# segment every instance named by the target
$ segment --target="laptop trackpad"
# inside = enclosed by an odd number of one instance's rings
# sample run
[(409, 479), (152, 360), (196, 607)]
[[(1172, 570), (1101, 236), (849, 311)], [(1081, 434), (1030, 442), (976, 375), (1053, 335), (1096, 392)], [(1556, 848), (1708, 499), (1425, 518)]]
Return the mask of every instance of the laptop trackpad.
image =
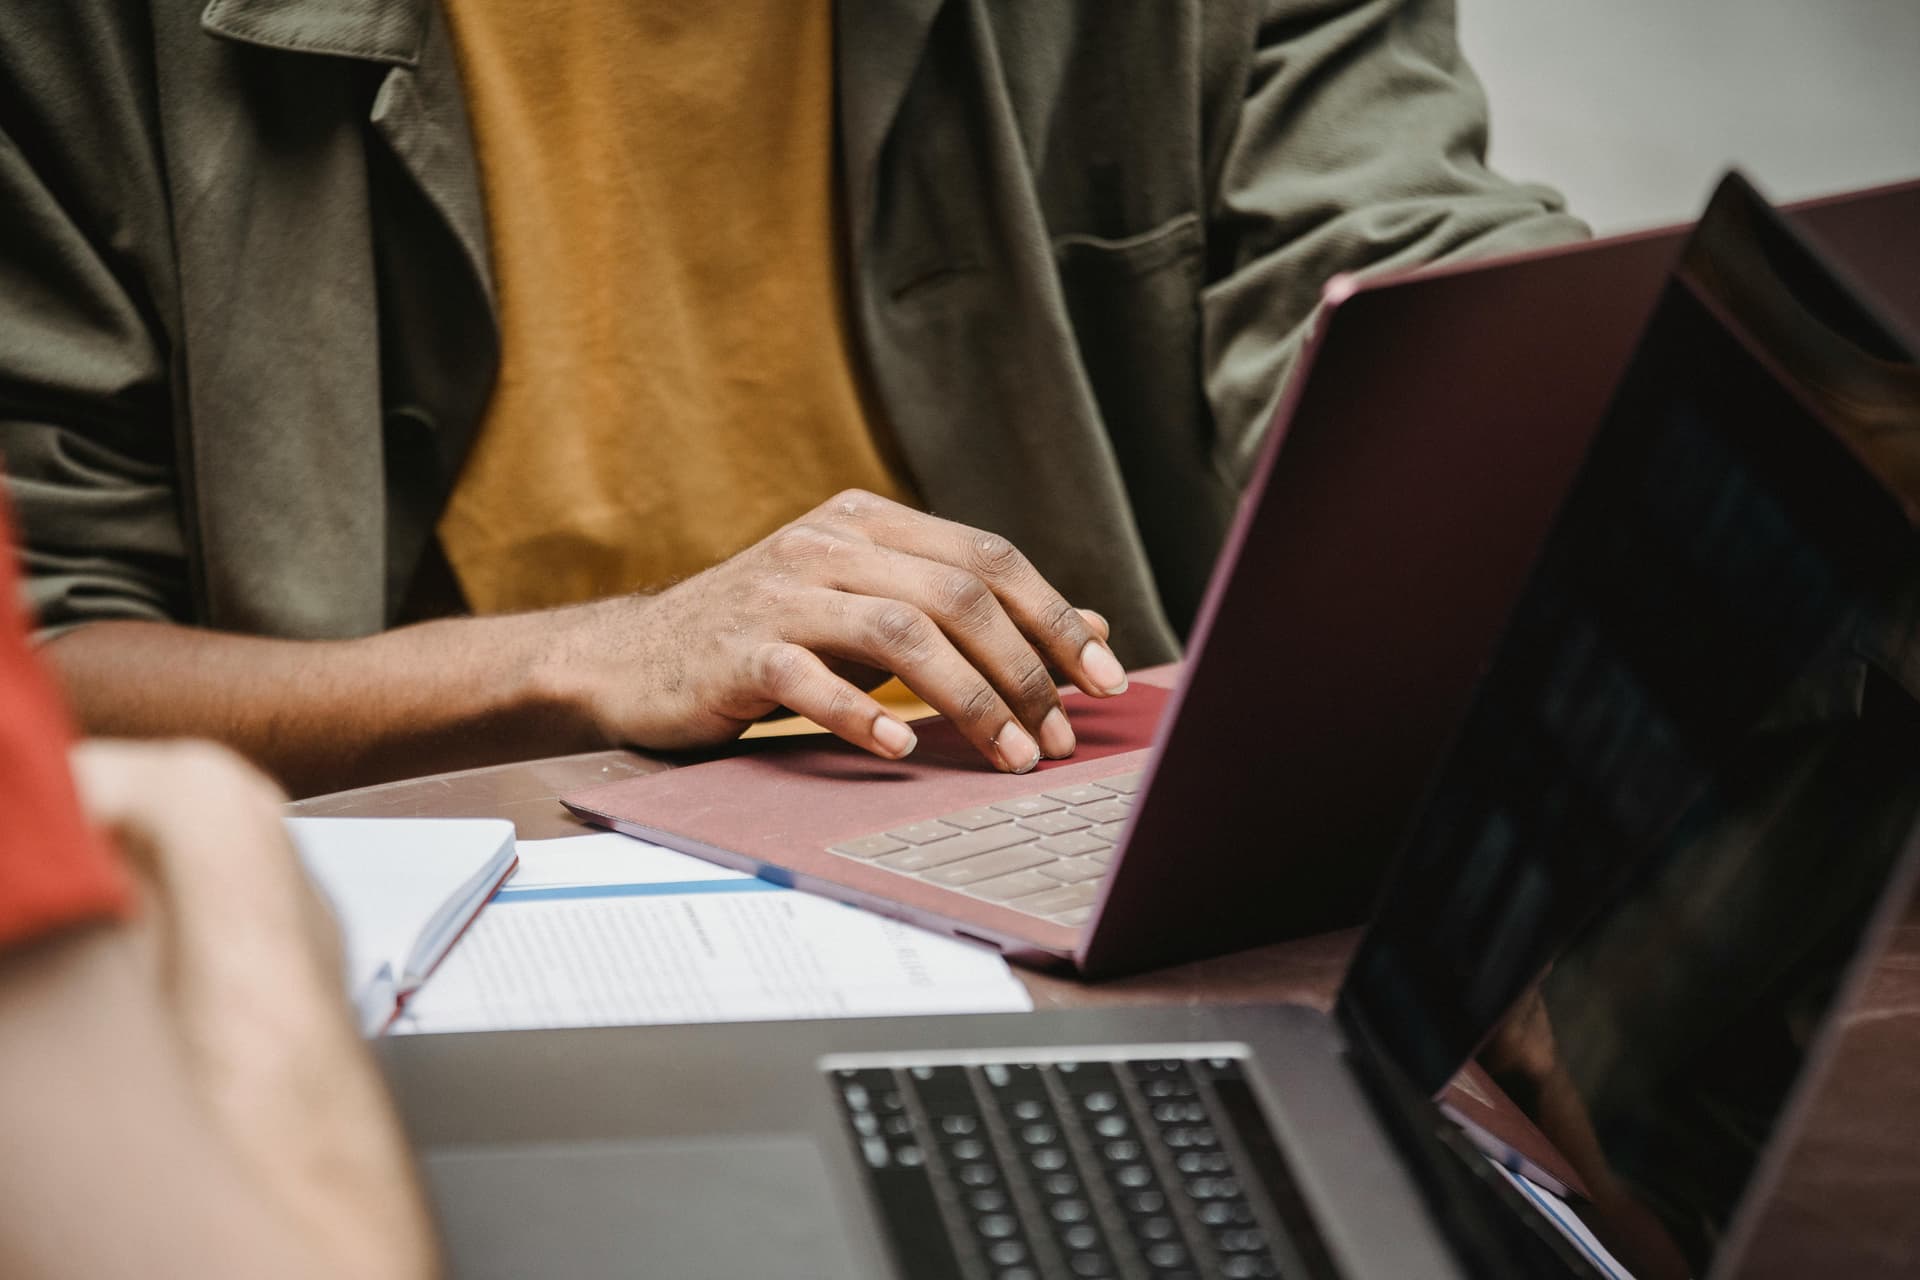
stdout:
[(426, 1166), (456, 1276), (687, 1277), (783, 1276), (843, 1280), (866, 1272), (852, 1257), (832, 1192), (833, 1178), (811, 1139), (796, 1135), (758, 1135), (713, 1139), (692, 1138), (442, 1148), (427, 1155)]

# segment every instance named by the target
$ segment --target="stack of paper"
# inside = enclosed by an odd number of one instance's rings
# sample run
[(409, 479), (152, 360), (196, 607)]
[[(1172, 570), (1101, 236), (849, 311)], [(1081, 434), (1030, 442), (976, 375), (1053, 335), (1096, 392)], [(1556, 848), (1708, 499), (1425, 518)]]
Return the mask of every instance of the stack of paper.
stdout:
[(519, 844), (520, 867), (426, 984), (410, 999), (393, 1031), (403, 1033), (1026, 1010), (1032, 1001), (998, 953), (725, 869), (628, 837), (611, 833)]

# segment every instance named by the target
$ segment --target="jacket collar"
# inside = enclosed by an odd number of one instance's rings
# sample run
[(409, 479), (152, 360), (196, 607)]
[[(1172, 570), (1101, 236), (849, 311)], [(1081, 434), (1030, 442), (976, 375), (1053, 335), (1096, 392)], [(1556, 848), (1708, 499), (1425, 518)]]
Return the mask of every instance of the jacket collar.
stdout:
[[(873, 215), (875, 170), (880, 152), (925, 51), (931, 26), (947, 0), (835, 0), (837, 78), (845, 175), (854, 245), (863, 244)], [(283, 51), (352, 58), (416, 69), (427, 49), (435, 0), (209, 0), (200, 20), (204, 29), (215, 36)]]
[(356, 58), (391, 65), (415, 66), (419, 58), (426, 29), (429, 0), (210, 0), (200, 17), (203, 28), (216, 36), (285, 51)]
[[(858, 232), (871, 205), (873, 170), (880, 150), (923, 53), (932, 22), (946, 0), (836, 0), (838, 81), (847, 177)], [(393, 65), (416, 66), (422, 52), (432, 0), (210, 0), (200, 18), (204, 29), (217, 36), (285, 51), (348, 57)]]
[[(344, 56), (411, 66), (418, 60), (430, 0), (209, 0), (201, 19), (204, 29), (217, 36), (287, 51)], [(846, 114), (849, 141), (870, 160), (887, 131), (924, 48), (927, 33), (944, 0), (841, 0), (836, 4), (842, 65), (856, 74), (842, 76), (842, 106)]]

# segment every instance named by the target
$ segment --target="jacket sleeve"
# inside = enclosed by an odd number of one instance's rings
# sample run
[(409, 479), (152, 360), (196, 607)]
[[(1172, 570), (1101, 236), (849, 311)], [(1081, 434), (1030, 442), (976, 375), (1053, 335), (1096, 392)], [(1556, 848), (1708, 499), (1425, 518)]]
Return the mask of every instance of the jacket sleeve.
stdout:
[(0, 458), (21, 534), (26, 601), (43, 634), (97, 618), (180, 619), (191, 611), (169, 383), (170, 236), (149, 65), (122, 4), (77, 0), (70, 5), (29, 5), (0, 25)]
[(1244, 480), (1289, 370), (1300, 353), (1324, 284), (1337, 274), (1397, 270), (1468, 254), (1486, 255), (1574, 239), (1587, 233), (1552, 190), (1503, 180), (1485, 165), (1488, 122), (1485, 94), (1457, 48), (1454, 0), (1264, 0), (1239, 113), (1218, 159), (1209, 236), (1214, 275), (1202, 297), (1203, 353), (1207, 395), (1220, 433), (1216, 463), (1236, 483)]

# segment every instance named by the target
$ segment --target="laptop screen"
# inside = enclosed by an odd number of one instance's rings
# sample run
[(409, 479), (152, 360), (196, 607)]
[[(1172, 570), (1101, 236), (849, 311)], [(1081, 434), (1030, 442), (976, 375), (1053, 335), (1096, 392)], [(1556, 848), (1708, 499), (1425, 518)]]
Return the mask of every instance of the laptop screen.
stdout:
[(1920, 441), (1920, 395), (1913, 364), (1736, 179), (1723, 186), (1681, 259), (1405, 846), (1343, 992), (1344, 1011), (1419, 1087), (1436, 1091), (1474, 1054), (1560, 1150), (1593, 1200), (1598, 1234), (1640, 1277), (1704, 1275), (1713, 1261), (1894, 875), (1920, 809), (1920, 721), (1905, 676), (1916, 540), (1896, 494), (1905, 487), (1901, 435)]

